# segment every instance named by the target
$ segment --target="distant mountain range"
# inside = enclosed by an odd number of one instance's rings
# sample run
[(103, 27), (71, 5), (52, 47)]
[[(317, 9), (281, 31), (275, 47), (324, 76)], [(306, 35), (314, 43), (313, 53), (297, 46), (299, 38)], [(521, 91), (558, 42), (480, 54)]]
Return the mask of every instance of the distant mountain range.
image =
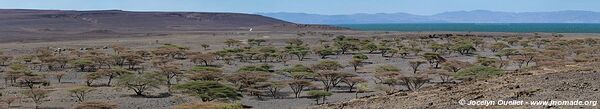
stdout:
[(388, 13), (366, 14), (336, 15), (325, 15), (301, 13), (257, 13), (257, 14), (284, 20), (296, 23), (309, 24), (362, 24), (385, 23), (600, 23), (600, 12), (584, 11), (565, 11), (543, 12), (502, 12), (483, 10), (475, 10), (473, 11), (460, 11), (446, 12), (433, 15), (416, 15), (405, 13)]

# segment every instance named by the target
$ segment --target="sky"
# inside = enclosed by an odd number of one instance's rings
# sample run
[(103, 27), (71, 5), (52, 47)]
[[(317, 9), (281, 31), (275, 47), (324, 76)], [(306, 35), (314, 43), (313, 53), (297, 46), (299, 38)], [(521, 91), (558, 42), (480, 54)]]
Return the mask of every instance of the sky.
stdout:
[(47, 9), (70, 10), (109, 10), (146, 11), (182, 11), (205, 12), (226, 12), (249, 13), (289, 12), (320, 14), (332, 15), (338, 14), (373, 13), (394, 13), (401, 12), (420, 15), (430, 15), (444, 12), (453, 11), (488, 10), (494, 11), (517, 12), (540, 12), (570, 10), (576, 10), (595, 11), (600, 12), (600, 0), (0, 0), (0, 9)]

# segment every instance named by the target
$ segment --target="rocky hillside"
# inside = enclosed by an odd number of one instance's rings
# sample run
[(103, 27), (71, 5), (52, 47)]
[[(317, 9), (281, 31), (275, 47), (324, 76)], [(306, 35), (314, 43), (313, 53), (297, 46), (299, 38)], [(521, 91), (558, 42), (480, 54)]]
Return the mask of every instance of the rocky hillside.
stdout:
[(1, 32), (0, 41), (19, 40), (24, 41), (34, 39), (42, 39), (50, 37), (66, 37), (70, 35), (86, 36), (109, 35), (126, 35), (132, 33), (163, 33), (177, 31), (247, 31), (251, 28), (256, 31), (283, 30), (295, 31), (298, 30), (317, 30), (344, 29), (335, 27), (320, 25), (302, 25), (259, 15), (234, 13), (217, 13), (195, 12), (134, 12), (115, 10), (91, 11), (76, 11), (54, 10), (17, 10), (5, 9), (0, 11), (0, 34)]
[(510, 106), (464, 106), (459, 104), (459, 100), (489, 100), (496, 101), (501, 100), (508, 101), (512, 100), (535, 101), (560, 100), (578, 100), (583, 101), (587, 100), (594, 101), (600, 98), (599, 87), (600, 81), (596, 80), (600, 75), (597, 71), (600, 67), (597, 63), (587, 63), (583, 64), (578, 64), (564, 65), (549, 67), (543, 67), (531, 69), (527, 71), (512, 73), (499, 77), (485, 80), (465, 82), (454, 85), (438, 85), (432, 86), (417, 92), (401, 92), (393, 95), (377, 96), (368, 98), (358, 99), (347, 102), (332, 104), (314, 108), (333, 109), (415, 109), (434, 108), (438, 109), (443, 108), (453, 109), (460, 108), (504, 108), (508, 109), (517, 108), (521, 108), (525, 109), (532, 108), (595, 108), (591, 106), (532, 106), (528, 105)]

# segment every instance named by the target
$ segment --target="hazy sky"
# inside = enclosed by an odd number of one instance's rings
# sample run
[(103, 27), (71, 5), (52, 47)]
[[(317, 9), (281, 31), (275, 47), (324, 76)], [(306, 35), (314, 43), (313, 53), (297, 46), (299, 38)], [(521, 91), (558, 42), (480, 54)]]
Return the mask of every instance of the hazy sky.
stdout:
[(215, 12), (239, 12), (246, 13), (269, 12), (295, 12), (325, 14), (342, 14), (365, 13), (389, 13), (402, 12), (423, 15), (429, 15), (449, 11), (472, 10), (487, 10), (498, 11), (521, 12), (553, 11), (564, 10), (577, 10), (600, 11), (600, 0), (0, 0), (0, 9), (51, 9), (74, 10), (99, 10), (114, 9), (136, 11), (192, 11)]

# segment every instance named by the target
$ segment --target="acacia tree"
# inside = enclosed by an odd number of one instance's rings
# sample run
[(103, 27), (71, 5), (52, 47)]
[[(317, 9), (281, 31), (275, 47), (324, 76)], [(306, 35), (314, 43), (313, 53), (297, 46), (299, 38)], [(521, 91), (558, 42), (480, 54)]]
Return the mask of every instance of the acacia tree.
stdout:
[(354, 70), (354, 71), (358, 71), (357, 70), (359, 66), (362, 66), (363, 60), (359, 59), (354, 59), (350, 61), (349, 60), (349, 64), (353, 66)]
[(415, 73), (419, 70), (418, 69), (420, 66), (421, 65), (425, 63), (425, 61), (417, 60), (413, 61), (409, 61), (409, 64), (413, 70), (413, 74), (417, 74)]
[(90, 87), (80, 86), (82, 87), (78, 87), (68, 90), (71, 95), (71, 97), (75, 97), (77, 102), (83, 102), (86, 98), (87, 94), (88, 94), (96, 89)]
[(525, 59), (526, 57), (525, 61), (526, 60), (525, 62), (526, 66), (530, 66), (528, 65), (536, 59), (536, 58), (540, 57), (540, 52), (538, 50), (530, 48), (522, 48), (521, 50), (521, 54)]
[(373, 75), (376, 80), (379, 80), (379, 82), (375, 81), (375, 83), (383, 83), (385, 80), (390, 79), (397, 76), (398, 75), (400, 75), (400, 73), (399, 73), (401, 70), (394, 66), (390, 65), (379, 65), (381, 66), (377, 66), (375, 74)]
[(6, 63), (10, 62), (11, 58), (10, 56), (1, 55), (0, 53), (0, 66), (6, 66)]
[(418, 91), (425, 83), (429, 82), (430, 79), (425, 76), (401, 76), (397, 79), (404, 81), (401, 84), (405, 85), (409, 90), (414, 91)]
[(86, 59), (76, 59), (78, 60), (74, 60), (69, 62), (70, 64), (71, 65), (79, 68), (79, 71), (85, 72), (87, 67), (91, 66), (92, 64), (93, 66), (93, 61)]
[(156, 73), (145, 73), (140, 75), (138, 74), (131, 74), (125, 75), (118, 77), (118, 80), (116, 86), (120, 88), (118, 89), (125, 88), (129, 90), (133, 90), (138, 96), (145, 96), (145, 92), (152, 90), (159, 87), (165, 79), (164, 78), (164, 77)]
[(443, 63), (442, 64), (442, 69), (444, 69), (450, 72), (457, 72), (462, 69), (468, 67), (472, 65), (468, 62), (466, 62), (455, 60), (449, 60)]
[(368, 82), (366, 80), (360, 77), (356, 76), (348, 76), (350, 77), (346, 77), (342, 79), (342, 83), (343, 82), (349, 86), (350, 88), (349, 87), (349, 92), (352, 92), (355, 87), (355, 85), (362, 83)]
[(503, 74), (504, 74), (503, 70), (496, 68), (487, 66), (475, 65), (477, 66), (472, 66), (459, 71), (460, 72), (456, 72), (454, 76), (460, 79), (483, 79), (491, 77), (499, 76)]
[(202, 47), (205, 49), (203, 50), (208, 50), (208, 46), (209, 47), (211, 46), (207, 44), (201, 44), (201, 48)]
[(496, 53), (496, 56), (500, 57), (498, 58), (502, 60), (502, 58), (504, 55), (507, 59), (511, 57), (509, 56), (511, 56), (519, 54), (517, 49), (503, 49), (499, 51)]
[(322, 70), (317, 72), (315, 78), (323, 83), (325, 92), (326, 91), (328, 91), (333, 87), (334, 87), (339, 83), (341, 82), (343, 78), (347, 76), (347, 74), (335, 71), (329, 70)]
[(271, 76), (272, 75), (265, 72), (255, 71), (242, 71), (244, 72), (239, 72), (231, 75), (227, 77), (227, 80), (232, 83), (236, 85), (238, 88), (238, 90), (244, 90), (244, 89), (249, 87), (255, 85), (260, 82), (264, 82), (268, 80)]
[(260, 45), (263, 43), (267, 41), (264, 39), (249, 39), (247, 40), (250, 45), (262, 46)]
[(218, 68), (212, 67), (207, 67), (197, 66), (195, 67), (194, 67), (189, 71), (187, 76), (190, 80), (203, 81), (218, 81), (224, 78), (223, 75), (223, 70)]
[(474, 51), (476, 51), (475, 47), (471, 44), (467, 43), (458, 43), (460, 44), (455, 44), (450, 47), (450, 49), (459, 53), (462, 55), (465, 55), (470, 54)]
[(18, 63), (14, 63), (9, 66), (9, 70), (3, 75), (5, 79), (5, 81), (10, 80), (10, 84), (11, 83), (13, 84), (17, 82), (17, 79), (23, 76), (28, 75), (32, 75), (33, 72), (28, 68), (27, 67), (26, 65)]
[(279, 98), (279, 94), (280, 90), (288, 86), (284, 81), (270, 81), (265, 83), (266, 87), (271, 95), (272, 95), (272, 97), (276, 99)]
[(193, 81), (182, 84), (178, 84), (173, 87), (177, 90), (181, 90), (185, 93), (195, 96), (199, 98), (204, 102), (212, 101), (215, 100), (219, 99), (234, 100), (239, 100), (242, 96), (243, 95), (239, 93), (235, 90), (236, 89), (229, 86), (220, 83), (215, 81)]
[(9, 96), (2, 99), (6, 104), (7, 102), (8, 107), (11, 107), (11, 104), (16, 101), (20, 99), (20, 97), (16, 96)]
[(135, 65), (136, 66), (144, 62), (143, 59), (144, 58), (140, 55), (132, 52), (128, 53), (124, 53), (120, 54), (123, 59), (127, 62), (129, 70), (130, 69), (135, 69)]
[(313, 84), (309, 81), (305, 80), (289, 80), (291, 81), (287, 82), (295, 96), (295, 98), (299, 98), (300, 93), (307, 87)]
[(303, 79), (314, 76), (314, 74), (313, 70), (308, 67), (305, 66), (300, 64), (297, 64), (290, 68), (282, 69), (283, 75), (291, 78), (297, 80)]
[(104, 76), (108, 77), (108, 80), (107, 85), (110, 86), (113, 79), (117, 77), (123, 75), (132, 74), (134, 73), (130, 71), (122, 68), (115, 68), (111, 69), (102, 69), (97, 71), (98, 75)]
[(286, 43), (289, 45), (294, 45), (299, 46), (304, 44), (304, 41), (298, 38), (292, 38), (294, 39), (289, 39)]
[(319, 63), (312, 66), (313, 69), (318, 70), (331, 70), (335, 71), (340, 69), (344, 67), (336, 61), (330, 60), (323, 60), (325, 61), (320, 61)]
[(333, 95), (331, 92), (320, 90), (310, 90), (312, 91), (308, 91), (307, 94), (308, 95), (312, 98), (315, 99), (317, 105), (319, 104), (319, 100), (323, 99), (322, 100), (323, 104), (324, 103), (326, 99), (326, 97)]
[(189, 48), (171, 44), (166, 44), (152, 51), (151, 52), (155, 55), (160, 56), (164, 56), (166, 57), (175, 59), (176, 58), (181, 58), (181, 56), (185, 55), (186, 51), (190, 49)]
[(241, 42), (242, 41), (231, 39), (227, 39), (224, 43), (229, 47), (230, 47), (234, 45), (240, 44)]
[(205, 66), (209, 66), (209, 63), (216, 60), (217, 59), (217, 55), (216, 55), (209, 53), (197, 53), (191, 56), (190, 57), (190, 61), (196, 64), (203, 63), (204, 63)]
[(432, 52), (438, 52), (440, 50), (444, 49), (444, 46), (441, 44), (434, 43), (430, 45), (430, 48)]
[(505, 48), (509, 48), (510, 46), (504, 43), (498, 42), (499, 43), (495, 43), (490, 46), (490, 50), (493, 52), (496, 52)]
[(183, 74), (180, 70), (178, 66), (172, 65), (166, 65), (168, 66), (163, 66), (159, 67), (159, 71), (160, 70), (158, 73), (164, 77), (165, 77), (166, 84), (168, 89), (168, 92), (171, 92), (171, 88), (173, 79), (179, 75)]
[(327, 56), (331, 55), (335, 55), (336, 53), (337, 52), (333, 49), (331, 48), (327, 48), (319, 47), (321, 48), (316, 48), (315, 47), (314, 52), (320, 56), (321, 56), (321, 59), (325, 59)]
[(52, 74), (56, 79), (57, 79), (58, 83), (63, 83), (61, 81), (63, 77), (68, 73), (65, 72), (56, 72)]
[(369, 52), (367, 53), (372, 53), (377, 50), (378, 50), (378, 46), (374, 43), (372, 42), (368, 42), (370, 43), (363, 44), (361, 47), (362, 50), (366, 50)]
[(90, 73), (86, 74), (84, 78), (85, 78), (85, 82), (87, 86), (91, 87), (93, 83), (93, 81), (98, 79), (102, 77), (100, 73), (94, 72), (96, 73)]
[(517, 55), (515, 56), (514, 56), (510, 58), (509, 58), (513, 63), (518, 64), (516, 65), (520, 68), (522, 68), (525, 63), (526, 63), (528, 58), (522, 55)]
[(358, 39), (348, 38), (341, 38), (343, 39), (334, 40), (333, 46), (334, 46), (340, 50), (341, 54), (345, 54), (347, 51), (352, 50), (358, 50), (359, 48), (358, 43)]
[(431, 67), (432, 66), (434, 68), (439, 68), (439, 64), (444, 62), (447, 60), (441, 56), (439, 55), (441, 54), (435, 53), (424, 53), (422, 57), (426, 60), (427, 60)]
[(40, 107), (38, 106), (47, 100), (43, 100), (48, 97), (48, 94), (52, 91), (48, 90), (35, 88), (33, 89), (31, 89), (24, 92), (23, 93), (27, 98), (31, 98), (34, 103), (36, 104), (35, 107), (36, 109)]
[(286, 46), (285, 48), (285, 52), (289, 53), (290, 54), (294, 55), (299, 59), (297, 60), (302, 61), (305, 57), (310, 51), (308, 47), (303, 46), (299, 45), (292, 45), (290, 46)]
[(26, 86), (31, 89), (35, 88), (36, 85), (41, 85), (39, 84), (46, 86), (49, 84), (47, 80), (44, 76), (37, 74), (25, 74), (17, 79), (19, 83), (20, 84)]

